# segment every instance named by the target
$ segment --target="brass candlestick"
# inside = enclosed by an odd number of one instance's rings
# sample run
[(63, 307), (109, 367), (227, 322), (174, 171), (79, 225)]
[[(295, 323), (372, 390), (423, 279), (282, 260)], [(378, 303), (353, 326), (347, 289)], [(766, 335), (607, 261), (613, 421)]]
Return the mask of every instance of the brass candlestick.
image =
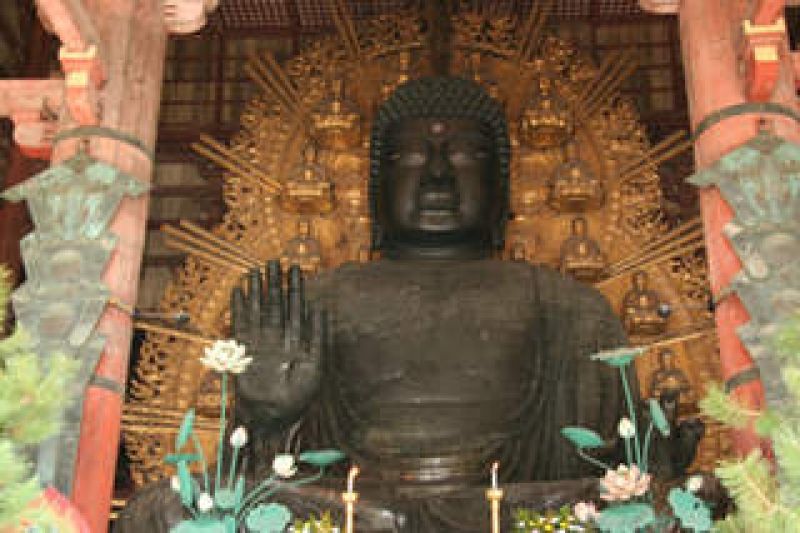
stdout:
[(490, 503), (491, 533), (500, 533), (500, 502), (503, 497), (503, 490), (499, 488), (498, 481), (499, 462), (495, 461), (490, 468), (490, 487), (486, 492), (487, 499)]
[(345, 504), (346, 517), (345, 518), (345, 533), (353, 533), (354, 529), (354, 507), (359, 495), (355, 492), (342, 492), (342, 499)]
[(500, 502), (502, 501), (504, 492), (503, 489), (497, 488), (490, 488), (486, 490), (486, 497), (490, 504), (491, 533), (500, 533)]
[(358, 494), (354, 490), (354, 482), (356, 477), (360, 471), (357, 466), (352, 466), (348, 472), (347, 481), (347, 490), (342, 493), (342, 499), (345, 505), (346, 516), (345, 517), (345, 533), (353, 533), (354, 529), (354, 508), (358, 498)]

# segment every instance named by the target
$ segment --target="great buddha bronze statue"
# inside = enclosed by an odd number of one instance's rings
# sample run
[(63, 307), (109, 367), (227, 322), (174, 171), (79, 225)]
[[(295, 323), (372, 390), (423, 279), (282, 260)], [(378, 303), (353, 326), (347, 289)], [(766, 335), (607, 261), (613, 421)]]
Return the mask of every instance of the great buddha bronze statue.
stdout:
[[(279, 262), (270, 262), (265, 280), (255, 271), (247, 279), (247, 290), (235, 289), (232, 299), (233, 336), (245, 343), (254, 361), (237, 382), (235, 405), (238, 422), (247, 425), (253, 438), (249, 466), (264, 475), (272, 456), (266, 451), (285, 446), (287, 436), (301, 447), (337, 447), (361, 467), (359, 508), (365, 521), (358, 531), (373, 531), (369, 516), (390, 524), (388, 531), (486, 531), (486, 506), (483, 493), (489, 463), (498, 460), (510, 503), (551, 506), (593, 490), (599, 471), (581, 462), (559, 431), (566, 424), (595, 428), (610, 439), (624, 408), (618, 370), (589, 360), (589, 354), (626, 343), (622, 326), (602, 294), (549, 268), (495, 258), (503, 247), (505, 223), (509, 217), (509, 139), (502, 107), (471, 81), (447, 77), (415, 79), (400, 86), (380, 109), (374, 121), (370, 149), (370, 198), (373, 221), (373, 247), (381, 259), (363, 263), (349, 263), (304, 282), (299, 268), (291, 268), (284, 291)], [(147, 531), (160, 531), (145, 498), (124, 514), (119, 531), (143, 531), (133, 524), (147, 524)], [(296, 499), (319, 497), (322, 492), (310, 490)], [(323, 506), (335, 507), (335, 498)]]

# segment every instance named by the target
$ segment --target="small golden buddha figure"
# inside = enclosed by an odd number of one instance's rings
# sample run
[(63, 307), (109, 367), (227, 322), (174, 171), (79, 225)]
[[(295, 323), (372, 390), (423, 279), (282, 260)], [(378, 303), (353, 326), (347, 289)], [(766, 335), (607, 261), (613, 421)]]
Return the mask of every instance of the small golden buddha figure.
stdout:
[(355, 105), (345, 98), (344, 91), (344, 84), (342, 79), (336, 78), (331, 81), (331, 98), (324, 101), (311, 112), (311, 120), (315, 136), (323, 147), (333, 150), (344, 151), (358, 145), (361, 139), (361, 118)]
[(570, 237), (566, 239), (561, 249), (561, 271), (569, 274), (581, 281), (588, 282), (597, 281), (602, 275), (606, 267), (606, 259), (595, 240), (590, 238), (588, 232), (588, 225), (586, 219), (582, 217), (577, 217), (572, 220)]
[(666, 330), (669, 313), (669, 306), (663, 302), (657, 292), (648, 287), (648, 274), (643, 271), (637, 271), (632, 277), (632, 288), (623, 296), (622, 311), (622, 322), (629, 335), (660, 335)]
[(596, 208), (602, 205), (604, 198), (604, 191), (602, 183), (579, 157), (578, 144), (574, 141), (567, 145), (566, 154), (566, 162), (557, 169), (551, 182), (550, 193), (550, 204), (560, 211), (571, 212), (581, 212), (588, 208)]
[(289, 240), (281, 257), (281, 267), (286, 271), (292, 265), (298, 265), (305, 274), (317, 274), (321, 263), (321, 250), (320, 243), (311, 235), (311, 224), (309, 220), (305, 219), (301, 219), (297, 225), (297, 232), (296, 236)]
[(520, 132), (521, 140), (530, 147), (536, 149), (545, 149), (563, 145), (570, 137), (572, 133), (572, 120), (570, 111), (562, 98), (558, 95), (552, 79), (543, 71), (526, 110), (523, 114)]
[(655, 398), (670, 397), (675, 398), (676, 402), (682, 404), (690, 404), (694, 402), (694, 397), (690, 382), (685, 374), (681, 369), (677, 367), (675, 353), (670, 349), (667, 348), (660, 351), (658, 356), (659, 360), (659, 367), (652, 375), (650, 382), (650, 396)]
[(372, 259), (372, 251), (370, 247), (365, 245), (366, 246), (360, 246), (357, 251), (357, 261), (360, 263), (369, 263)]
[(525, 242), (517, 241), (512, 244), (509, 252), (509, 256), (512, 261), (527, 261)]
[(324, 168), (317, 162), (317, 149), (313, 142), (309, 142), (305, 147), (303, 153), (303, 163), (290, 173), (285, 183), (285, 189), (281, 198), (282, 207), (289, 212), (304, 214), (324, 214), (330, 212), (334, 205), (334, 192), (333, 183), (327, 178)]

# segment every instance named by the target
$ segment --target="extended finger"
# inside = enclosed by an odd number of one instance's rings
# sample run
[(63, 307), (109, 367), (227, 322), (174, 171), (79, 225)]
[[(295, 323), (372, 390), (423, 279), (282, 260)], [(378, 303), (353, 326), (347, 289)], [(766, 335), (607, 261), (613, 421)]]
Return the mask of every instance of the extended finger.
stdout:
[(267, 317), (269, 325), (275, 327), (282, 327), (284, 323), (284, 300), (282, 276), (280, 261), (276, 260), (270, 260), (267, 264)]
[(233, 333), (233, 337), (238, 340), (243, 340), (246, 336), (248, 325), (244, 292), (240, 286), (236, 286), (232, 291), (231, 296), (231, 329)]
[(298, 265), (292, 265), (289, 270), (288, 279), (288, 309), (289, 333), (291, 340), (298, 341), (301, 339), (304, 320), (303, 319), (303, 314), (305, 302), (302, 271)]
[(313, 358), (318, 358), (322, 356), (328, 333), (327, 332), (328, 323), (327, 313), (320, 309), (313, 309), (311, 312), (311, 329), (310, 352)]
[(262, 277), (259, 268), (251, 268), (248, 274), (248, 297), (249, 319), (252, 325), (256, 326), (260, 325), (261, 319), (261, 314), (263, 307), (263, 300)]

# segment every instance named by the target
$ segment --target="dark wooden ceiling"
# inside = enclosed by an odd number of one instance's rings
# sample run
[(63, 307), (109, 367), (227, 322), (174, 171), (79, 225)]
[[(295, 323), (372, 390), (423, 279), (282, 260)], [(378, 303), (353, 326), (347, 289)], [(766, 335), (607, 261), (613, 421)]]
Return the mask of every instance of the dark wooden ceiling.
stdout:
[[(304, 35), (317, 33), (333, 26), (332, 11), (333, 2), (316, 0), (221, 0), (219, 7), (211, 18), (209, 30), (230, 33), (251, 32), (255, 31), (276, 34), (299, 34)], [(582, 18), (605, 19), (627, 19), (647, 16), (638, 6), (637, 0), (554, 0), (550, 1), (524, 0), (445, 0), (451, 2), (454, 9), (485, 9), (501, 13), (521, 14), (530, 11), (534, 5), (540, 5), (549, 13), (552, 19), (578, 19)], [(345, 0), (352, 16), (357, 20), (394, 12), (399, 9), (423, 5), (426, 0)]]

